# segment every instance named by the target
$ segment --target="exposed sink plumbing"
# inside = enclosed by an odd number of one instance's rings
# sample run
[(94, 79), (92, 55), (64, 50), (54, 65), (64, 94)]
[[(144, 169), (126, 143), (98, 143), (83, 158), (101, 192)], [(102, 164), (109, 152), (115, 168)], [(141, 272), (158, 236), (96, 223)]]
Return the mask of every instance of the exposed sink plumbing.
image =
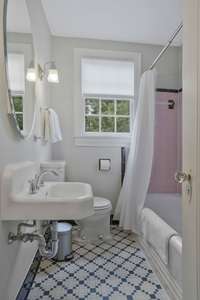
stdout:
[(51, 237), (50, 242), (51, 246), (50, 250), (47, 246), (47, 244), (44, 235), (38, 232), (39, 231), (34, 231), (30, 233), (24, 233), (21, 231), (22, 227), (30, 228), (36, 226), (36, 221), (32, 221), (34, 222), (32, 224), (24, 223), (20, 223), (17, 228), (17, 234), (15, 235), (14, 233), (10, 232), (8, 236), (8, 243), (11, 244), (16, 241), (20, 241), (25, 243), (28, 242), (38, 241), (38, 248), (41, 255), (42, 256), (49, 259), (54, 257), (57, 253), (58, 249), (58, 245), (57, 226), (57, 222), (53, 222), (47, 227), (46, 228), (50, 227)]

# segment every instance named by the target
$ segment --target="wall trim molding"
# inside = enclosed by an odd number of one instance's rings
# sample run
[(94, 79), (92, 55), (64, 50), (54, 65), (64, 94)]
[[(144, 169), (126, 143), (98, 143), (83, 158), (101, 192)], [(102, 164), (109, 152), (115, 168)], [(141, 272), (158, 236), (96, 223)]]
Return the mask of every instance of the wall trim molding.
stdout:
[(157, 87), (156, 92), (160, 92), (173, 93), (178, 93), (182, 92), (182, 88), (180, 89), (168, 89), (162, 88), (158, 88)]
[(182, 298), (182, 290), (173, 277), (169, 271), (166, 266), (162, 261), (159, 256), (152, 247), (151, 247), (146, 243), (142, 237), (137, 236), (136, 239), (139, 243), (143, 249), (150, 263), (153, 268), (161, 283), (167, 292), (171, 300), (181, 300)]

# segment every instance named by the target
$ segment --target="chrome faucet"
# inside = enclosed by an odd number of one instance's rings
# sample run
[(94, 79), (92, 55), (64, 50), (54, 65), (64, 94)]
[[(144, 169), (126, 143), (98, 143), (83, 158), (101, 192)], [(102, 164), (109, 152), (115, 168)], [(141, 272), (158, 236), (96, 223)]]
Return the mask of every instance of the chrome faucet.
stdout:
[(29, 180), (28, 179), (29, 187), (29, 194), (36, 194), (37, 192), (36, 186), (35, 181), (36, 183), (36, 177), (35, 179)]
[(38, 191), (40, 187), (44, 185), (43, 178), (45, 175), (50, 174), (57, 176), (59, 176), (58, 172), (57, 172), (54, 170), (45, 170), (41, 172), (40, 171), (39, 175), (36, 176), (35, 183), (36, 188)]
[(41, 172), (37, 175), (36, 175), (34, 179), (28, 181), (30, 185), (29, 188), (29, 192), (30, 194), (34, 194), (38, 192), (37, 191), (41, 188), (40, 187), (44, 185), (43, 178), (46, 174), (51, 174), (57, 176), (59, 176), (59, 173), (54, 170), (45, 170)]

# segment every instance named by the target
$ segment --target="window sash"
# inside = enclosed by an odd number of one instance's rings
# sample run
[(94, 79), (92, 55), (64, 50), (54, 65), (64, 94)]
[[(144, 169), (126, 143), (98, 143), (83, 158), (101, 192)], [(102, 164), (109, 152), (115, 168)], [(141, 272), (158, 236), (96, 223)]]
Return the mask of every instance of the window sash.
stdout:
[(14, 110), (14, 100), (13, 98), (17, 97), (21, 97), (22, 99), (22, 111), (15, 111), (15, 114), (24, 114), (24, 109), (23, 111), (24, 107), (24, 93), (22, 92), (18, 92), (14, 91), (16, 92), (11, 92), (11, 95), (13, 108)]
[[(98, 96), (96, 95), (92, 97), (90, 95), (86, 95), (82, 97), (83, 101), (84, 113), (83, 131), (84, 135), (91, 135), (89, 136), (96, 135), (94, 136), (111, 135), (115, 136), (118, 135), (123, 136), (127, 135), (126, 136), (131, 134), (132, 125), (134, 112), (133, 111), (133, 102), (134, 98), (132, 97), (124, 97), (116, 96), (112, 98), (110, 95)], [(85, 112), (86, 104), (86, 99), (95, 99), (99, 101), (99, 113), (97, 114), (89, 114)], [(86, 131), (86, 117), (91, 117), (89, 116), (98, 117), (99, 119), (99, 131), (93, 131), (95, 132), (90, 131)], [(101, 122), (103, 117), (114, 118), (114, 131), (112, 132), (108, 132), (102, 131), (102, 126)], [(101, 109), (101, 105), (103, 100), (110, 100), (114, 102), (114, 114), (106, 114), (102, 113)], [(129, 119), (129, 132), (118, 132), (117, 129), (117, 119), (120, 118), (125, 118)], [(117, 114), (117, 101), (129, 101), (129, 114), (125, 115)]]

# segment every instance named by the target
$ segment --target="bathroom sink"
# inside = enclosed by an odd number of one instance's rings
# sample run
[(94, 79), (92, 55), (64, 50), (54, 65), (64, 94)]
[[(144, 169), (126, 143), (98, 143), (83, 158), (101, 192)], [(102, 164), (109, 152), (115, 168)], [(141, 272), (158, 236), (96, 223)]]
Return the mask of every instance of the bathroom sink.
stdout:
[(46, 197), (50, 200), (49, 201), (55, 198), (65, 201), (69, 201), (73, 199), (77, 201), (85, 201), (83, 200), (91, 196), (91, 186), (88, 184), (76, 182), (60, 182), (58, 183), (46, 183), (47, 187)]
[(37, 220), (58, 220), (77, 219), (77, 220), (85, 218), (94, 214), (93, 203), (93, 195), (91, 186), (87, 183), (71, 182), (46, 182), (44, 186), (40, 188), (36, 194), (29, 194), (29, 188), (28, 179), (32, 179), (38, 171), (36, 163), (31, 162), (27, 162), (8, 166), (6, 168), (3, 176), (1, 210), (1, 219), (8, 220), (34, 219)]

